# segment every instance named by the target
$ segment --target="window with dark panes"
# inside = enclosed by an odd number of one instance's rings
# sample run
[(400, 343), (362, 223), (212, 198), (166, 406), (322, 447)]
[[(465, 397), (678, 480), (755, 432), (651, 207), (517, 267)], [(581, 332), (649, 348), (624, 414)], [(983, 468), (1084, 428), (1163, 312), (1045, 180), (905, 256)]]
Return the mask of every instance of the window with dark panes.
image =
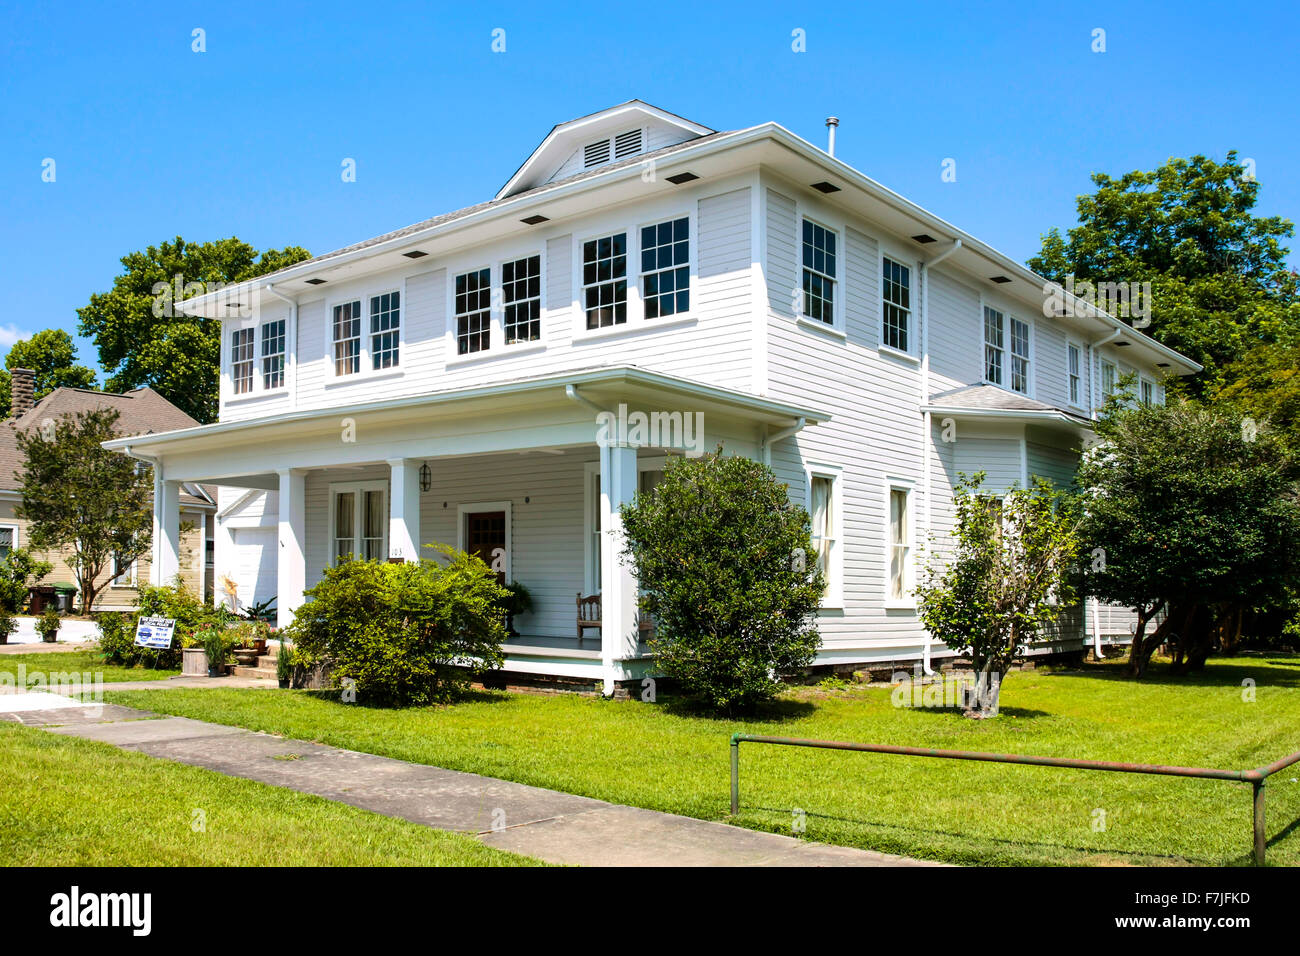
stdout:
[(583, 287), (586, 328), (597, 329), (625, 323), (627, 316), (627, 237), (625, 232), (585, 241), (583, 245)]
[(834, 312), (835, 288), (837, 273), (837, 237), (833, 232), (806, 219), (802, 223), (803, 305), (804, 315), (831, 325), (835, 323)]
[(354, 374), (360, 371), (361, 327), (361, 302), (358, 300), (337, 305), (333, 308), (333, 335), (335, 370), (336, 375), (345, 375)]
[(457, 275), (455, 279), (455, 305), (457, 354), (464, 355), (487, 350), (490, 346), (490, 324), (491, 302), (490, 269), (484, 268)]
[(689, 312), (690, 307), (689, 230), (689, 218), (684, 217), (641, 228), (642, 287), (646, 319)]
[(377, 370), (396, 367), (399, 363), (400, 317), (400, 292), (395, 291), (370, 298), (371, 369)]
[(502, 263), (502, 284), (504, 308), (504, 330), (506, 345), (540, 340), (540, 256), (532, 256)]
[(254, 328), (243, 328), (232, 331), (231, 363), (232, 390), (236, 395), (251, 392), (253, 385), (254, 351)]

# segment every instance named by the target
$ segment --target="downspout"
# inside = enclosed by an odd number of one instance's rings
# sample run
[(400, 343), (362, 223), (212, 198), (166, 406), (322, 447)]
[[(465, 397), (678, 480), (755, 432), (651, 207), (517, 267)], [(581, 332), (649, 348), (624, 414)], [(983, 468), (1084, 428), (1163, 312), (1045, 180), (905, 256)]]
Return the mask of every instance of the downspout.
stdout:
[(794, 435), (803, 429), (807, 423), (805, 417), (800, 417), (793, 425), (769, 435), (765, 432), (760, 443), (763, 464), (771, 466), (771, 448), (774, 443)]
[[(1100, 372), (1097, 357), (1097, 349), (1124, 334), (1124, 329), (1118, 328), (1102, 338), (1088, 344), (1089, 372), (1089, 421), (1096, 419), (1096, 390), (1100, 382)], [(1100, 629), (1100, 601), (1095, 597), (1090, 597), (1085, 604), (1085, 613), (1089, 613), (1092, 640), (1095, 657), (1099, 661), (1103, 659), (1103, 654)]]
[[(923, 408), (929, 405), (929, 360), (928, 339), (929, 317), (929, 270), (957, 252), (962, 246), (962, 240), (956, 237), (950, 247), (929, 261), (920, 261), (921, 287), (921, 323), (920, 334), (921, 368), (920, 382), (921, 404)], [(931, 460), (932, 416), (930, 411), (926, 410), (922, 414), (922, 435), (925, 542), (922, 551), (928, 556), (929, 539), (932, 532), (932, 465)], [(931, 665), (932, 637), (927, 629), (923, 649), (922, 669), (926, 677), (935, 675)]]
[[(291, 410), (297, 408), (296, 372), (297, 360), (298, 304), (296, 299), (285, 295), (276, 290), (272, 283), (266, 283), (264, 289), (269, 293), (287, 303), (290, 308), (290, 315), (288, 328), (292, 336), (292, 350), (288, 347), (290, 343), (286, 342), (286, 365), (285, 372), (289, 395), (289, 405)], [(292, 380), (290, 380), (290, 372), (292, 368)]]
[(565, 387), (566, 396), (570, 399), (589, 408), (599, 414), (603, 414), (607, 411), (585, 396), (580, 393), (575, 385), (567, 384)]

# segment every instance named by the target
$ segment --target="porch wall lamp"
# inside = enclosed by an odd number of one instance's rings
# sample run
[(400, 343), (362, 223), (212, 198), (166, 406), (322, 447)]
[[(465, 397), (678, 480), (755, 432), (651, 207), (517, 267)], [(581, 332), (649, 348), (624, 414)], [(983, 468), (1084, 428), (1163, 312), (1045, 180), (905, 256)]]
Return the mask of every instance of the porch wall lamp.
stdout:
[(419, 477), (419, 486), (422, 493), (430, 491), (431, 485), (431, 469), (426, 461), (420, 468), (418, 473)]

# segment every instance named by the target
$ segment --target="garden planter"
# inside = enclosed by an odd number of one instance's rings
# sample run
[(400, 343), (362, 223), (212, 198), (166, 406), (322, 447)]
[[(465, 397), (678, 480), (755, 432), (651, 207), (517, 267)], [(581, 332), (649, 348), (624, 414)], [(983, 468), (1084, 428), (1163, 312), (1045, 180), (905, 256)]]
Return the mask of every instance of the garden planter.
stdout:
[(42, 642), (47, 643), (57, 643), (57, 632), (49, 634), (42, 634)]
[(290, 688), (291, 684), (291, 678), (279, 678), (278, 681), (279, 688), (284, 689)]
[(257, 660), (259, 653), (256, 647), (236, 648), (233, 653), (237, 663), (242, 666), (253, 667), (257, 666)]
[(204, 676), (208, 670), (206, 651), (201, 647), (183, 648), (182, 655), (182, 676)]

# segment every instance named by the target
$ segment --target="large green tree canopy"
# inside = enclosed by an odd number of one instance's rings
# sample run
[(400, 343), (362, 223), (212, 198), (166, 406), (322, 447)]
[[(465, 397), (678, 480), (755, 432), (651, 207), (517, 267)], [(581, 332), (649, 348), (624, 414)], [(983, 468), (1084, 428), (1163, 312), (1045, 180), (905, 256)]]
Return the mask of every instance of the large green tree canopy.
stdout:
[(1205, 394), (1223, 380), (1225, 367), (1258, 346), (1287, 339), (1300, 327), (1300, 299), (1297, 295), (1297, 277), (1285, 264), (1289, 251), (1281, 242), (1295, 231), (1289, 219), (1253, 215), (1260, 187), (1252, 169), (1230, 152), (1222, 164), (1201, 154), (1188, 159), (1172, 159), (1154, 171), (1134, 171), (1117, 178), (1098, 172), (1091, 177), (1098, 191), (1077, 198), (1079, 223), (1063, 237), (1055, 227), (1044, 237), (1041, 254), (1028, 260), (1029, 267), (1050, 280), (1063, 283), (1068, 275), (1091, 282), (1151, 282), (1152, 296), (1149, 335), (1205, 365), (1207, 370), (1185, 384), (1193, 394)]
[(106, 388), (115, 392), (149, 386), (202, 423), (217, 418), (220, 357), (220, 322), (183, 315), (170, 306), (178, 280), (182, 290), (194, 283), (233, 283), (268, 274), (311, 257), (305, 249), (295, 246), (259, 253), (254, 247), (234, 237), (201, 244), (189, 243), (177, 235), (176, 239), (121, 258), (125, 271), (115, 278), (110, 292), (93, 294), (87, 306), (79, 309), (80, 333), (95, 340), (101, 366), (108, 375)]
[(11, 410), (11, 371), (16, 368), (32, 369), (35, 374), (34, 398), (38, 401), (58, 387), (94, 388), (96, 375), (94, 370), (77, 363), (76, 347), (70, 335), (62, 329), (48, 329), (36, 333), (29, 338), (16, 342), (11, 348), (0, 371), (0, 417), (7, 417)]

